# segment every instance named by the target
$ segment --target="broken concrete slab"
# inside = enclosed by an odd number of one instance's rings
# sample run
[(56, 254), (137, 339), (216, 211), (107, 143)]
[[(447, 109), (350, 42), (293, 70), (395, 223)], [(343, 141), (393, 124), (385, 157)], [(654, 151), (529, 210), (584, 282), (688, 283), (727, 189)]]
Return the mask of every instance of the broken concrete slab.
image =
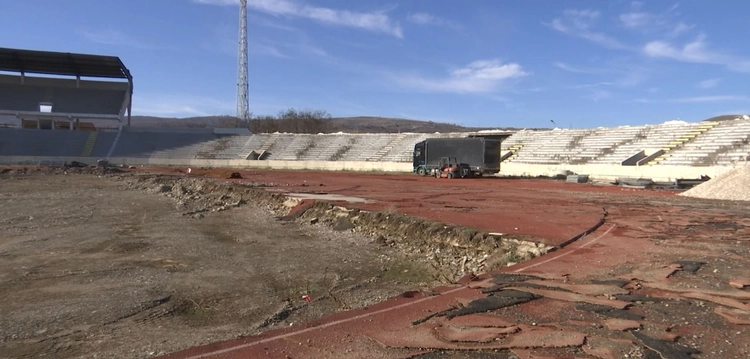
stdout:
[(633, 330), (641, 328), (641, 323), (633, 320), (615, 318), (612, 318), (605, 320), (604, 325), (611, 330), (616, 331), (626, 331)]
[(696, 354), (701, 353), (696, 349), (690, 348), (672, 342), (655, 339), (637, 331), (630, 331), (631, 335), (637, 339), (644, 346), (656, 352), (664, 359), (692, 359), (692, 354)]
[(553, 329), (540, 328), (536, 330), (524, 331), (512, 336), (506, 346), (509, 348), (520, 348), (524, 349), (533, 348), (555, 348), (577, 346), (583, 345), (586, 335), (583, 333), (572, 331)]
[(588, 354), (603, 359), (616, 359), (632, 357), (640, 357), (636, 355), (641, 351), (639, 347), (629, 340), (598, 337), (587, 337), (586, 342), (581, 348)]
[(704, 300), (708, 301), (725, 306), (742, 310), (750, 311), (750, 305), (745, 304), (740, 301), (735, 299), (716, 296), (705, 293), (699, 292), (690, 292), (686, 293), (683, 293), (682, 296), (688, 298)]
[(469, 303), (465, 307), (456, 309), (449, 312), (446, 316), (449, 319), (459, 316), (478, 313), (486, 312), (526, 302), (539, 298), (539, 296), (531, 293), (520, 290), (504, 290), (487, 297), (474, 300)]
[(516, 326), (501, 328), (461, 328), (453, 326), (438, 326), (434, 330), (441, 339), (451, 342), (465, 342), (486, 343), (517, 332), (521, 329)]
[(345, 231), (350, 230), (355, 228), (354, 224), (346, 217), (339, 217), (335, 222), (332, 228), (333, 230), (338, 231)]
[(482, 313), (480, 314), (473, 314), (454, 317), (451, 319), (446, 319), (445, 322), (455, 326), (480, 327), (493, 327), (497, 328), (514, 326), (514, 323), (496, 315)]
[(718, 307), (715, 309), (715, 313), (725, 318), (729, 322), (733, 324), (742, 325), (750, 325), (750, 311)]
[(629, 306), (629, 302), (622, 301), (614, 299), (607, 299), (592, 297), (570, 292), (527, 288), (520, 288), (510, 287), (509, 290), (524, 290), (531, 293), (548, 298), (573, 302), (579, 302), (602, 305), (608, 306), (619, 309), (623, 309)]
[(633, 313), (627, 310), (621, 309), (616, 309), (608, 306), (598, 305), (586, 303), (578, 303), (575, 308), (578, 310), (592, 312), (604, 315), (608, 317), (615, 318), (631, 320), (642, 320), (645, 318), (643, 316)]
[(617, 286), (622, 288), (623, 287), (629, 283), (630, 283), (630, 280), (616, 279), (604, 279), (602, 280), (593, 280), (589, 281), (593, 284), (610, 285), (612, 285)]
[(666, 299), (651, 296), (634, 294), (622, 294), (618, 295), (614, 295), (615, 299), (631, 302), (652, 302), (656, 303), (664, 301)]
[(585, 340), (585, 333), (558, 329), (540, 328), (532, 330), (523, 329), (519, 332), (511, 335), (505, 340), (501, 339), (484, 343), (468, 342), (453, 342), (442, 340), (436, 336), (435, 328), (427, 325), (386, 331), (379, 330), (370, 332), (368, 336), (380, 344), (387, 347), (396, 348), (440, 349), (455, 350), (505, 349), (552, 348), (572, 347), (581, 346)]
[(679, 265), (683, 271), (692, 273), (696, 273), (702, 266), (706, 264), (706, 262), (699, 261), (681, 260), (674, 262), (674, 263)]
[(620, 276), (620, 278), (628, 280), (640, 280), (647, 283), (659, 282), (664, 280), (668, 278), (677, 271), (681, 269), (681, 266), (677, 264), (666, 266), (658, 268), (640, 268), (635, 270), (631, 273)]
[(729, 281), (729, 285), (735, 288), (739, 289), (743, 289), (746, 287), (750, 287), (750, 279), (733, 279)]
[(541, 285), (549, 287), (555, 287), (567, 290), (573, 292), (586, 295), (595, 296), (605, 295), (626, 294), (631, 293), (628, 291), (618, 286), (602, 284), (579, 284), (563, 283), (552, 281), (529, 280), (524, 283), (527, 283)]

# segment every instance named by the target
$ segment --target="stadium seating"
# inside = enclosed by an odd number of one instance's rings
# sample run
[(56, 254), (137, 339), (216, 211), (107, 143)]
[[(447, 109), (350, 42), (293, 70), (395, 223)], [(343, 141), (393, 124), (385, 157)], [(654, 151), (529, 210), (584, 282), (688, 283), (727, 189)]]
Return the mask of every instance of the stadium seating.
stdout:
[[(103, 158), (107, 157), (175, 159), (229, 159), (311, 161), (354, 161), (411, 162), (414, 144), (428, 138), (443, 137), (467, 137), (467, 133), (322, 134), (318, 135), (277, 133), (267, 134), (244, 134), (215, 132), (209, 129), (149, 129), (127, 128), (121, 131), (88, 131), (13, 129), (0, 129), (0, 156), (63, 156)], [(503, 161), (526, 164), (571, 165), (600, 164), (619, 165), (636, 161), (640, 164), (682, 166), (732, 165), (750, 160), (750, 118), (716, 122), (670, 122), (658, 125), (626, 126), (611, 128), (537, 130), (519, 130), (502, 143)], [(636, 155), (643, 151), (660, 154), (638, 161)]]
[(97, 114), (102, 115), (119, 115), (123, 108), (126, 98), (128, 83), (91, 81), (80, 81), (77, 85), (76, 80), (27, 77), (23, 86), (18, 86), (19, 76), (0, 75), (0, 109), (8, 111), (33, 112), (40, 112), (40, 103), (52, 103), (51, 113)]
[(660, 164), (671, 165), (704, 166), (716, 164), (720, 157), (723, 161), (737, 159), (747, 155), (746, 150), (743, 155), (743, 145), (747, 145), (750, 135), (750, 120), (741, 120), (723, 121), (703, 134), (685, 143), (681, 146), (671, 151), (669, 156), (664, 159)]
[(89, 132), (79, 131), (39, 130), (23, 129), (0, 129), (0, 153), (4, 156), (55, 156), (68, 157), (81, 156), (83, 150), (89, 136)]

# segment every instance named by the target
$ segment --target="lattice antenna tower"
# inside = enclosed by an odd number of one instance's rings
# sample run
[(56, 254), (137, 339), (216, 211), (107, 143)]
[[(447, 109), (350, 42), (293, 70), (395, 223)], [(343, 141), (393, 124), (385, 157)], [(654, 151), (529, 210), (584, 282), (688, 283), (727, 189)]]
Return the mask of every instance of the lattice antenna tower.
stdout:
[(247, 0), (240, 0), (239, 29), (238, 69), (237, 94), (237, 117), (242, 120), (249, 120), (248, 67), (248, 49), (247, 26)]

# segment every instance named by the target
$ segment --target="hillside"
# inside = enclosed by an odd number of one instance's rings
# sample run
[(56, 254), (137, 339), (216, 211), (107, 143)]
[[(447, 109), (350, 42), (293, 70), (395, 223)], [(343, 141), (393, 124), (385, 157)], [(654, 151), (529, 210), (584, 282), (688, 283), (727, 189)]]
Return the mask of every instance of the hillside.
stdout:
[[(423, 133), (477, 131), (488, 128), (467, 127), (451, 124), (429, 121), (424, 121), (394, 118), (361, 116), (363, 117), (336, 117), (329, 120), (335, 131), (351, 133), (387, 133), (406, 132)], [(181, 118), (167, 118), (147, 116), (133, 116), (131, 120), (132, 126), (143, 127), (235, 127), (238, 123), (234, 117), (228, 116), (216, 116)]]

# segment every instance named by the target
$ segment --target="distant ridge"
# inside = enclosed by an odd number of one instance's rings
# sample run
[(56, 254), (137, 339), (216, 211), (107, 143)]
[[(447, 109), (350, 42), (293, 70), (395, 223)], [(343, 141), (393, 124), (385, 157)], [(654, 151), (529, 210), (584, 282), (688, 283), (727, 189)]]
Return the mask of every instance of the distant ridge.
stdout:
[[(358, 117), (335, 117), (328, 120), (334, 128), (333, 132), (360, 133), (391, 133), (404, 132), (423, 133), (446, 132), (467, 132), (492, 129), (515, 130), (517, 128), (506, 128), (468, 127), (452, 124), (438, 122), (369, 116), (360, 116)], [(149, 116), (132, 116), (131, 125), (135, 127), (165, 127), (169, 128), (186, 127), (198, 128), (203, 127), (237, 127), (239, 123), (234, 116), (212, 116), (181, 118), (169, 118)]]

